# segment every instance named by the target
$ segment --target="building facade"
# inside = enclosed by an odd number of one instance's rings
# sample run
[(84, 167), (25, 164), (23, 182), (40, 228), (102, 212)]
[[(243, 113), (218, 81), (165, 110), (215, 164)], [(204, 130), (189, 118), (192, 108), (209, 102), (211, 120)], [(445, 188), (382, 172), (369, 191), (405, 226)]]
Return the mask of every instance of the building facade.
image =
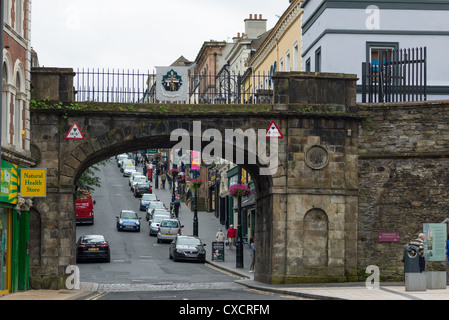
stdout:
[(31, 198), (22, 198), (20, 194), (20, 169), (36, 165), (31, 157), (30, 142), (30, 114), (29, 110), (30, 96), (30, 81), (31, 57), (30, 34), (31, 0), (3, 0), (2, 14), (4, 18), (3, 43), (2, 87), (1, 142), (1, 181), (0, 204), (0, 294), (22, 290), (27, 290), (29, 285), (29, 252), (28, 252)]
[(362, 101), (360, 95), (362, 80), (362, 63), (377, 59), (375, 55), (378, 49), (393, 50), (408, 48), (427, 47), (427, 74), (428, 100), (449, 98), (449, 82), (447, 78), (449, 71), (449, 66), (445, 61), (445, 48), (449, 43), (449, 1), (432, 1), (428, 2), (404, 0), (370, 3), (361, 0), (357, 1), (305, 0), (301, 6), (303, 10), (302, 35), (302, 67), (304, 71), (342, 73), (357, 74), (359, 79), (357, 83), (359, 87), (358, 101)]

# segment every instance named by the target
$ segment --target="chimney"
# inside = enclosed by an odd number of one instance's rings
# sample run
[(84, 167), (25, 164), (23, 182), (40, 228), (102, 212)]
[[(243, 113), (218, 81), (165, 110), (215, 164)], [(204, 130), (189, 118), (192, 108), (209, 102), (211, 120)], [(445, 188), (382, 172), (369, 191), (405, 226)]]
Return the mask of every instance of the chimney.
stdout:
[(267, 21), (266, 19), (262, 19), (262, 15), (260, 14), (254, 14), (254, 20), (253, 18), (253, 14), (249, 14), (249, 19), (244, 19), (245, 25), (245, 34), (246, 34), (248, 38), (256, 38), (267, 31)]

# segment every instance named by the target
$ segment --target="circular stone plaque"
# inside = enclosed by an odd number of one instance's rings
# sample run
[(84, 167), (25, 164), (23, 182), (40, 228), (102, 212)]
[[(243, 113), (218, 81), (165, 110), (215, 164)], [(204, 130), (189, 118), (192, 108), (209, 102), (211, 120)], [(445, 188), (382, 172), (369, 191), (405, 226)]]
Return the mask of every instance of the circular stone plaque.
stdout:
[(312, 168), (317, 170), (322, 169), (327, 165), (329, 160), (329, 156), (327, 151), (324, 147), (316, 145), (311, 147), (306, 151), (306, 153), (305, 160), (308, 166)]

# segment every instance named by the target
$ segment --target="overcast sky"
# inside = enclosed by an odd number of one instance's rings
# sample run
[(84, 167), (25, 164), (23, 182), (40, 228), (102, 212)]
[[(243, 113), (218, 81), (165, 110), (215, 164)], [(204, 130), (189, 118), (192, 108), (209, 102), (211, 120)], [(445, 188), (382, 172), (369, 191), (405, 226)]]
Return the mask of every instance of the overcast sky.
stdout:
[(289, 5), (289, 0), (174, 0), (170, 1), (152, 0), (36, 0), (32, 2), (32, 21), (31, 40), (32, 46), (38, 54), (40, 66), (50, 67), (95, 68), (109, 68), (132, 69), (144, 71), (153, 70), (155, 66), (166, 66), (172, 64), (180, 55), (194, 61), (204, 41), (214, 40), (231, 42), (238, 32), (244, 32), (244, 20), (251, 14), (262, 14), (267, 21), (268, 29), (272, 28)]

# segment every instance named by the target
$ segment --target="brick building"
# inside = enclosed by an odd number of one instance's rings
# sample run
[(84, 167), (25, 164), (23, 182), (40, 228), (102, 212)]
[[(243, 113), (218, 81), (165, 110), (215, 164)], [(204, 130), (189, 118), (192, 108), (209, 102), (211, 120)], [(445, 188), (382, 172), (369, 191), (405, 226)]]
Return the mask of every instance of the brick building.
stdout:
[(33, 199), (25, 199), (20, 196), (19, 183), (20, 169), (36, 165), (31, 157), (30, 136), (30, 114), (29, 110), (30, 98), (30, 80), (31, 58), (30, 32), (31, 0), (3, 0), (2, 15), (4, 19), (3, 42), (2, 88), (1, 123), (1, 171), (0, 206), (0, 259), (1, 263), (0, 274), (0, 294), (28, 289), (29, 284), (29, 258), (26, 244), (29, 240), (30, 208)]

